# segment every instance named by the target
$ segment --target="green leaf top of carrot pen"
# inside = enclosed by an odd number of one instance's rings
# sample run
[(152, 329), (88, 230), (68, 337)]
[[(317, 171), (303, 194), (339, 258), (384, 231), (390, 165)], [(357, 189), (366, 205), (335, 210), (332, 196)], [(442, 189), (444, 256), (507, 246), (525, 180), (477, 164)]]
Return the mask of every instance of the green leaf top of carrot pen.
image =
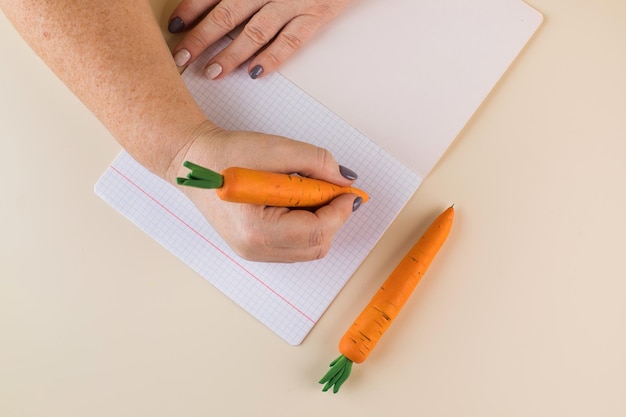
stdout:
[(330, 369), (319, 382), (321, 384), (325, 384), (322, 390), (324, 393), (332, 387), (335, 394), (339, 391), (340, 388), (350, 375), (353, 362), (344, 355), (339, 355), (334, 361), (330, 363)]
[(215, 189), (223, 186), (223, 176), (220, 174), (209, 169), (185, 160), (183, 165), (191, 170), (190, 171), (186, 178), (178, 177), (177, 180), (177, 184), (199, 188)]

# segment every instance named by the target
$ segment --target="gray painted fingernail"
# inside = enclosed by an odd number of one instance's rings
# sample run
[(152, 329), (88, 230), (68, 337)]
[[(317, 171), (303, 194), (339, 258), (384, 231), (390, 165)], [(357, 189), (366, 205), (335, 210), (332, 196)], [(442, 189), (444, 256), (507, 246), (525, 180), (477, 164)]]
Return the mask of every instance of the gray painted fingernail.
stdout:
[(171, 19), (168, 25), (168, 31), (171, 33), (177, 33), (184, 29), (184, 23), (182, 19), (178, 17), (173, 17), (175, 18)]
[(361, 205), (363, 201), (363, 199), (362, 197), (358, 197), (354, 200), (353, 205), (352, 212), (355, 212)]
[(344, 166), (340, 165), (339, 168), (341, 175), (345, 178), (351, 180), (355, 180), (359, 177), (358, 176), (355, 172), (348, 168)]
[(249, 72), (249, 76), (253, 79), (257, 79), (263, 72), (263, 68), (261, 65), (257, 65), (252, 68), (253, 69)]

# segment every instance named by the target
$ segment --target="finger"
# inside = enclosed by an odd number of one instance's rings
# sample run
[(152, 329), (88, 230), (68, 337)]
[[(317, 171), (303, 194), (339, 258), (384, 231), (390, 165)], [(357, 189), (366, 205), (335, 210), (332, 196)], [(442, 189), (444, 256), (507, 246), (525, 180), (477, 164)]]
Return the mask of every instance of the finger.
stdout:
[(291, 173), (295, 172), (303, 176), (319, 179), (343, 186), (349, 185), (357, 179), (358, 175), (349, 168), (338, 164), (331, 152), (324, 148), (296, 141), (290, 141), (291, 146), (284, 147), (284, 155), (282, 160), (285, 165), (283, 172), (287, 173)]
[(206, 49), (227, 34), (253, 14), (263, 5), (264, 0), (222, 0), (194, 27), (184, 37), (178, 45), (173, 49), (174, 59), (179, 67), (186, 66), (192, 62)]
[[(243, 166), (258, 170), (289, 174), (298, 173), (303, 176), (324, 180), (342, 186), (349, 186), (358, 178), (357, 174), (348, 167), (338, 164), (331, 152), (324, 148), (309, 143), (280, 136), (247, 131), (221, 130), (213, 138), (212, 147), (220, 147), (220, 158), (211, 162), (213, 169), (219, 171), (231, 166)], [(189, 156), (188, 159), (201, 160), (206, 157), (202, 152), (195, 156)]]
[[(306, 230), (317, 230), (318, 218), (314, 213), (304, 210), (290, 210), (286, 208), (241, 206), (241, 209), (246, 213), (246, 208), (250, 208), (249, 216), (243, 215), (251, 221), (245, 221), (240, 227), (236, 227), (238, 233), (230, 237), (230, 245), (242, 258), (252, 261), (273, 262), (298, 262), (316, 259), (325, 252), (316, 245), (311, 247), (309, 234)], [(257, 210), (261, 211), (260, 215)]]
[(323, 258), (329, 251), (336, 234), (349, 218), (351, 214), (361, 204), (355, 201), (360, 200), (356, 195), (346, 194), (335, 199), (330, 203), (313, 213), (303, 210), (290, 210), (270, 208), (265, 208), (265, 212), (270, 212), (269, 217), (276, 216), (276, 218), (264, 223), (270, 225), (268, 230), (266, 230), (264, 244), (265, 248), (263, 256), (269, 259), (280, 260), (289, 262), (308, 261)]
[[(205, 71), (208, 78), (215, 79), (220, 78), (226, 75), (256, 54), (260, 50), (273, 40), (277, 34), (295, 15), (295, 10), (289, 8), (273, 6), (272, 2), (261, 9), (246, 23), (241, 32), (228, 46), (208, 62)], [(219, 74), (212, 70), (215, 66), (215, 64), (219, 65), (221, 70)], [(251, 77), (256, 78), (260, 73), (251, 72)]]
[(171, 33), (178, 33), (189, 28), (208, 10), (221, 0), (183, 0), (178, 5), (171, 13), (168, 25), (168, 31)]
[(273, 41), (250, 62), (248, 69), (250, 76), (255, 79), (274, 71), (307, 41), (322, 25), (323, 21), (313, 16), (298, 16), (292, 20), (281, 30)]

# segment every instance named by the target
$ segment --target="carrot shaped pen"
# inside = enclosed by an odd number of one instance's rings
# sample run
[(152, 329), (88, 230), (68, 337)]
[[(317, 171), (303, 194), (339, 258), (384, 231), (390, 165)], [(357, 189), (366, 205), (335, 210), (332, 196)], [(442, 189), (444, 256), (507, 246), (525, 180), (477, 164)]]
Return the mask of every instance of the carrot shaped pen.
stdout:
[(367, 193), (355, 187), (344, 187), (321, 180), (294, 175), (269, 172), (236, 167), (227, 168), (220, 173), (215, 172), (187, 161), (183, 165), (191, 170), (186, 178), (177, 178), (177, 184), (202, 188), (215, 189), (217, 194), (222, 200), (231, 202), (279, 207), (316, 207), (324, 205), (340, 195), (349, 193), (358, 195), (366, 202), (369, 198)]
[(437, 217), (413, 247), (408, 252), (378, 290), (373, 297), (342, 338), (339, 344), (339, 350), (341, 355), (330, 364), (330, 369), (318, 383), (325, 384), (322, 391), (327, 391), (332, 387), (335, 394), (350, 375), (353, 363), (361, 363), (366, 360), (378, 342), (394, 320), (421, 279), (447, 238), (453, 222), (454, 214), (454, 208), (450, 207)]

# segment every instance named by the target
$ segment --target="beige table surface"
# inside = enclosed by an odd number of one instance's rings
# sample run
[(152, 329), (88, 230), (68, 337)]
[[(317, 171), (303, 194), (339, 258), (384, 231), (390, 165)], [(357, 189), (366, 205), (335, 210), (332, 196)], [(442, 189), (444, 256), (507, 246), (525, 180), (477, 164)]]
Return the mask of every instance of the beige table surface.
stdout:
[[(4, 17), (0, 17), (0, 122), (3, 195), (0, 202), (0, 417), (104, 416), (386, 416), (393, 410), (413, 416), (626, 416), (626, 119), (626, 3), (622, 0), (530, 0), (545, 16), (544, 24), (301, 347), (288, 346), (94, 195), (92, 185), (120, 149), (113, 139), (22, 42)], [(340, 395), (322, 394), (316, 382), (336, 353), (336, 343), (347, 326), (412, 241), (410, 233), (450, 200), (457, 204), (456, 227), (439, 261), (367, 363), (358, 366)], [(155, 1), (157, 13), (164, 23), (175, 1)]]

